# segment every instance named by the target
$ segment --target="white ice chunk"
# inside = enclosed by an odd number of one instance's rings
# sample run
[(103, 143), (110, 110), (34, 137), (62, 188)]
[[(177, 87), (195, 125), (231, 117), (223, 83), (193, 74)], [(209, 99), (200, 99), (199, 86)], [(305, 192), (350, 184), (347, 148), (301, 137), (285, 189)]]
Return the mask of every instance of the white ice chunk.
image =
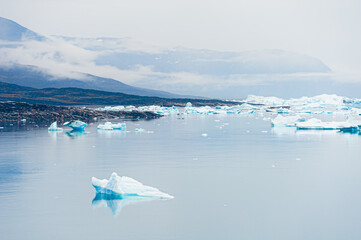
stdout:
[(98, 193), (102, 194), (113, 195), (133, 196), (156, 197), (161, 198), (168, 199), (175, 198), (168, 194), (164, 193), (153, 187), (143, 185), (143, 184), (129, 177), (124, 177), (126, 176), (121, 177), (116, 174), (118, 173), (113, 172), (108, 180), (104, 179), (102, 180), (92, 177), (92, 184)]
[(258, 104), (262, 104), (272, 106), (283, 105), (285, 101), (285, 100), (280, 98), (274, 97), (268, 97), (252, 95), (249, 95), (245, 101), (249, 103)]
[(63, 131), (63, 129), (62, 128), (58, 128), (57, 126), (57, 122), (56, 121), (52, 123), (48, 129), (48, 131)]
[(124, 123), (115, 123), (107, 122), (103, 124), (99, 124), (97, 128), (99, 130), (118, 130), (125, 131), (126, 129), (126, 124)]
[(84, 130), (84, 129), (87, 125), (87, 124), (81, 121), (77, 120), (72, 120), (72, 121), (64, 123), (64, 125), (72, 128), (75, 130), (79, 131)]
[(145, 129), (141, 128), (135, 128), (135, 131), (138, 132), (145, 132)]
[(345, 128), (358, 128), (358, 125), (354, 123), (348, 122), (334, 122), (336, 121), (330, 122), (322, 122), (321, 120), (314, 118), (312, 118), (304, 122), (297, 122), (296, 125), (297, 129), (302, 130), (339, 130)]
[(277, 115), (277, 117), (272, 120), (272, 126), (277, 126), (275, 127), (281, 126), (290, 127), (294, 127), (296, 124), (296, 122), (303, 120), (299, 115), (293, 116), (287, 116)]

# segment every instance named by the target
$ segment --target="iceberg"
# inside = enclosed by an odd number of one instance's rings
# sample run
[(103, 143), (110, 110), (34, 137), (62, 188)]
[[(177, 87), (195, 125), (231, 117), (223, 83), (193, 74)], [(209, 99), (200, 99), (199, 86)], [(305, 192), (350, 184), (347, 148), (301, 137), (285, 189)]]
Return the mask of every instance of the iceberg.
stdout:
[(296, 125), (297, 129), (300, 130), (337, 130), (351, 128), (358, 128), (358, 125), (354, 123), (348, 122), (322, 122), (321, 120), (314, 118), (312, 118), (304, 122), (297, 122)]
[[(136, 110), (142, 112), (148, 111), (165, 115), (170, 115), (174, 114), (181, 115), (197, 114), (202, 115), (218, 115), (235, 114), (251, 117), (267, 117), (276, 116), (280, 114), (284, 117), (288, 114), (292, 116), (297, 115), (303, 116), (308, 115), (329, 115), (346, 116), (350, 114), (359, 118), (361, 115), (361, 99), (352, 99), (340, 96), (323, 94), (318, 96), (283, 99), (276, 97), (267, 97), (250, 95), (243, 101), (239, 101), (233, 100), (239, 105), (227, 106), (202, 106), (200, 107), (194, 106), (189, 101), (184, 108), (178, 108), (174, 106), (170, 107), (166, 107), (157, 105), (143, 106), (136, 107), (134, 106), (108, 106), (97, 109), (103, 111), (129, 111)], [(294, 126), (292, 118), (281, 120), (281, 116), (274, 120), (274, 126)], [(302, 119), (298, 119), (296, 122), (302, 121)]]
[(72, 121), (64, 123), (64, 125), (69, 127), (73, 128), (73, 130), (79, 131), (83, 131), (84, 129), (87, 125), (87, 124), (81, 121), (77, 120), (72, 120)]
[(48, 131), (63, 131), (63, 129), (62, 128), (58, 128), (57, 126), (57, 122), (56, 121), (52, 123), (48, 129)]
[(97, 128), (99, 130), (118, 130), (125, 131), (126, 129), (126, 124), (124, 123), (115, 123), (107, 122), (103, 124), (99, 124)]
[(292, 127), (296, 126), (296, 122), (304, 121), (305, 120), (298, 115), (294, 116), (287, 116), (277, 115), (277, 117), (272, 120), (271, 121), (272, 126), (277, 127), (283, 126), (286, 127)]
[(121, 177), (116, 174), (118, 173), (113, 172), (110, 177), (109, 180), (105, 179), (101, 180), (94, 177), (92, 177), (92, 184), (98, 194), (101, 194), (113, 196), (119, 196), (126, 197), (131, 196), (152, 197), (156, 197), (162, 199), (170, 199), (175, 198), (167, 193), (164, 193), (153, 187), (143, 185), (143, 184), (129, 177), (123, 176)]

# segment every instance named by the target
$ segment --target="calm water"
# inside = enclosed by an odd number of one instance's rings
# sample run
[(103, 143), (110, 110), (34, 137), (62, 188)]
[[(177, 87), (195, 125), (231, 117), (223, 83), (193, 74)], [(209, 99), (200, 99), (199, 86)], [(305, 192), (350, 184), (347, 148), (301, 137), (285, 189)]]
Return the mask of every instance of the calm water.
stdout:
[[(179, 120), (176, 116), (150, 121), (128, 122), (127, 127), (131, 132), (125, 133), (96, 131), (96, 125), (87, 126), (87, 135), (49, 134), (46, 128), (29, 131), (0, 133), (0, 239), (201, 239), (318, 239), (361, 239), (361, 136), (331, 132), (296, 132), (292, 129), (271, 129), (270, 123), (259, 119), (240, 116), (207, 116), (191, 115)], [(96, 200), (90, 177), (108, 178), (113, 171), (121, 175), (128, 176), (176, 197), (171, 200), (138, 201), (134, 200)], [(134, 129), (140, 127), (155, 133), (135, 133)], [(201, 135), (207, 133), (207, 138)]]

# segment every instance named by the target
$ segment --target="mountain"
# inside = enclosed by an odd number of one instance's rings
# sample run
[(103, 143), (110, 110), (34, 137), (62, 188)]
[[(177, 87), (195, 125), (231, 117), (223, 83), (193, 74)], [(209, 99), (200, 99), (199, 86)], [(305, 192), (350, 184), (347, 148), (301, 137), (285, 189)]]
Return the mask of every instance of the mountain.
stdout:
[(142, 96), (153, 96), (167, 98), (182, 98), (189, 97), (170, 93), (168, 92), (134, 87), (112, 79), (98, 77), (88, 74), (86, 76), (86, 80), (82, 80), (71, 78), (55, 78), (51, 75), (45, 73), (36, 67), (30, 66), (15, 65), (10, 67), (0, 66), (0, 81), (34, 88), (61, 88), (68, 87), (89, 89), (123, 93)]
[(26, 28), (11, 20), (4, 18), (0, 17), (0, 40), (7, 41), (14, 41), (33, 40), (42, 41), (46, 38)]
[[(0, 40), (6, 41), (4, 44), (0, 43), (0, 81), (22, 85), (37, 88), (54, 87), (52, 88), (70, 87), (91, 89), (115, 92), (145, 96), (152, 96), (168, 98), (183, 98), (193, 97), (193, 96), (174, 94), (169, 92), (131, 86), (110, 78), (105, 78), (85, 73), (79, 73), (79, 75), (86, 76), (82, 78), (62, 77), (45, 73), (48, 69), (42, 65), (33, 66), (20, 64), (8, 61), (8, 55), (17, 50), (17, 47), (21, 48), (20, 53), (16, 51), (17, 57), (26, 52), (26, 44), (30, 41), (36, 41), (36, 46), (42, 46), (45, 48), (45, 52), (38, 54), (43, 56), (47, 54), (53, 54), (48, 52), (51, 45), (56, 43), (50, 38), (45, 37), (30, 30), (22, 26), (11, 20), (0, 17)], [(60, 49), (52, 56), (59, 59), (58, 63), (59, 65), (63, 62), (61, 51)], [(12, 41), (12, 44), (7, 43)], [(31, 47), (32, 51), (35, 49)]]
[(148, 105), (177, 106), (185, 106), (187, 102), (191, 101), (194, 106), (202, 106), (207, 105), (211, 106), (220, 105), (235, 105), (239, 103), (210, 99), (192, 99), (180, 98), (176, 99), (141, 96), (124, 94), (123, 93), (109, 92), (88, 89), (76, 88), (51, 88), (37, 89), (29, 87), (19, 86), (19, 85), (0, 82), (0, 101), (10, 101), (23, 102), (35, 104), (62, 105), (70, 106), (71, 105), (130, 105), (141, 106)]
[[(179, 97), (202, 96), (228, 98), (242, 98), (263, 88), (264, 95), (273, 95), (273, 89), (277, 90), (285, 78), (285, 85), (304, 80), (307, 85), (315, 79), (327, 79), (326, 85), (332, 81), (326, 77), (332, 74), (332, 70), (318, 58), (298, 53), (283, 50), (271, 49), (236, 52), (186, 48), (180, 47), (167, 48), (149, 45), (127, 38), (80, 38), (56, 36), (50, 36), (44, 37), (10, 20), (2, 18), (0, 22), (1, 39), (12, 42), (0, 44), (0, 65), (7, 66), (0, 71), (0, 80), (8, 82), (37, 88), (48, 87), (75, 87), (149, 96), (166, 97)], [(281, 93), (280, 97), (287, 95), (297, 94), (308, 95), (308, 89), (292, 89)], [(9, 66), (13, 66), (13, 70), (9, 70)]]
[(107, 65), (114, 66), (120, 69), (130, 69), (137, 65), (152, 66), (153, 71), (169, 73), (176, 72), (188, 72), (196, 74), (216, 76), (224, 76), (240, 74), (278, 74), (301, 73), (327, 73), (331, 71), (323, 62), (316, 58), (305, 55), (295, 53), (281, 50), (259, 50), (240, 52), (225, 52), (206, 50), (202, 50), (182, 48), (176, 48), (169, 50), (164, 50), (158, 53), (136, 52), (108, 52), (99, 56), (96, 60), (97, 65)]

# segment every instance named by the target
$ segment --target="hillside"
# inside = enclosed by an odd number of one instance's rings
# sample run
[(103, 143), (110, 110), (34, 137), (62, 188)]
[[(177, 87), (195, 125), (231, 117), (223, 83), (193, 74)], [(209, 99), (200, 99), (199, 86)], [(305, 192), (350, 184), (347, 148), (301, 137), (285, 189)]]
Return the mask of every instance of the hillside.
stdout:
[(42, 104), (70, 106), (73, 105), (127, 105), (142, 106), (146, 105), (177, 106), (185, 106), (186, 102), (191, 102), (195, 106), (202, 106), (207, 105), (211, 106), (220, 105), (234, 105), (239, 103), (218, 100), (206, 99), (190, 99), (178, 98), (171, 99), (167, 98), (149, 97), (102, 91), (88, 89), (74, 88), (52, 88), (38, 89), (0, 82), (0, 101), (11, 101), (31, 103)]
[(0, 81), (14, 84), (36, 88), (63, 88), (68, 87), (89, 89), (113, 92), (118, 92), (128, 94), (144, 96), (150, 96), (166, 98), (181, 98), (185, 96), (175, 94), (164, 91), (161, 91), (143, 88), (135, 87), (128, 85), (116, 80), (107, 78), (103, 78), (85, 73), (86, 79), (81, 80), (73, 78), (59, 77), (55, 78), (51, 75), (45, 73), (38, 68), (33, 66), (14, 65), (10, 67), (0, 66)]

